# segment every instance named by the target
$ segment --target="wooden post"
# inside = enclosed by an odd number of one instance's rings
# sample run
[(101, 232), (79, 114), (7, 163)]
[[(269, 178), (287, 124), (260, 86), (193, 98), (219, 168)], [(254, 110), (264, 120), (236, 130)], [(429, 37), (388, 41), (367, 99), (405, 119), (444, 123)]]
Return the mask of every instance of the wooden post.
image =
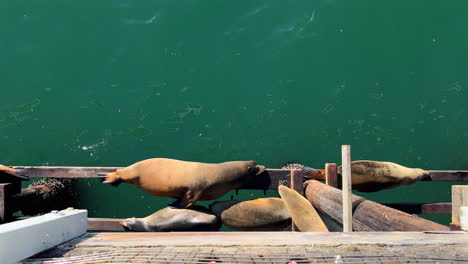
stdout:
[(325, 180), (326, 184), (332, 187), (337, 188), (338, 188), (337, 168), (337, 167), (336, 163), (326, 163), (325, 166)]
[[(448, 227), (417, 217), (365, 199), (359, 196), (352, 195), (353, 209), (354, 207), (353, 218), (353, 227), (354, 231), (449, 231)], [(328, 186), (315, 180), (307, 181), (307, 186), (305, 190), (305, 195), (315, 208), (328, 216), (341, 223), (343, 218), (343, 204), (342, 199), (343, 195), (341, 190)]]
[(12, 183), (3, 183), (1, 184), (0, 185), (0, 223), (8, 222), (8, 221), (12, 220), (12, 214), (13, 212), (11, 200), (12, 196), (14, 193), (14, 184)]
[(454, 230), (460, 229), (460, 207), (463, 206), (468, 206), (468, 185), (453, 185), (452, 188), (452, 219), (451, 228)]
[[(300, 194), (303, 195), (303, 179), (302, 170), (294, 169), (292, 170), (291, 171), (291, 181), (290, 188), (296, 191)], [(291, 226), (292, 231), (298, 231), (298, 229), (293, 220), (290, 221), (292, 221)]]
[(352, 195), (351, 188), (352, 190), (351, 183), (351, 149), (350, 145), (342, 145), (342, 179), (343, 201), (343, 232), (352, 232), (353, 229), (352, 224), (352, 201), (351, 197)]

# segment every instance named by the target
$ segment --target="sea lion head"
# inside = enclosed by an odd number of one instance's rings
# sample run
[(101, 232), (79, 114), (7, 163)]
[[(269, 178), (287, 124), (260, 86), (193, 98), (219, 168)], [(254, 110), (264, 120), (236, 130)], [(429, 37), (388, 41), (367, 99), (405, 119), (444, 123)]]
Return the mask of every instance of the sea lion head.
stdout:
[(148, 231), (148, 229), (145, 222), (142, 221), (133, 217), (120, 221), (119, 223), (123, 226), (125, 230), (129, 231), (142, 232)]
[(248, 166), (248, 171), (253, 175), (259, 175), (266, 171), (266, 167), (262, 165), (257, 165), (255, 161), (250, 161), (249, 168)]

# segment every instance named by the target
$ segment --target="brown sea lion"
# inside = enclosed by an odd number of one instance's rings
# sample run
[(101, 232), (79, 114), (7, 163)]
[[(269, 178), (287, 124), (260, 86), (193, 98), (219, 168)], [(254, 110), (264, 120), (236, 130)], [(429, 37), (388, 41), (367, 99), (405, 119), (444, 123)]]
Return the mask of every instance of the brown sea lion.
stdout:
[(184, 231), (218, 231), (221, 226), (221, 223), (218, 218), (207, 209), (201, 206), (195, 206), (197, 205), (184, 209), (171, 206), (162, 209), (149, 216), (142, 218), (129, 218), (120, 222), (120, 223), (126, 230), (138, 232), (161, 232)]
[(328, 229), (317, 212), (308, 200), (296, 191), (285, 186), (281, 185), (278, 188), (279, 193), (285, 205), (295, 224), (301, 232), (328, 232)]
[[(352, 189), (363, 192), (376, 192), (385, 189), (389, 189), (404, 185), (412, 184), (420, 180), (424, 177), (430, 175), (427, 171), (417, 168), (408, 168), (392, 162), (385, 162), (365, 160), (351, 161), (351, 167)], [(336, 170), (340, 175), (342, 172), (341, 166)]]
[[(404, 185), (412, 184), (420, 180), (429, 175), (429, 172), (418, 168), (408, 168), (392, 162), (385, 162), (365, 160), (351, 161), (352, 179), (352, 189), (363, 192), (376, 192), (385, 189), (389, 189)], [(320, 173), (312, 173), (310, 178), (317, 180), (325, 180), (325, 175), (322, 170), (316, 170)], [(337, 171), (339, 178), (338, 183), (340, 189), (341, 187), (341, 179), (342, 167), (338, 166)]]
[(210, 210), (221, 220), (224, 225), (235, 230), (244, 231), (281, 231), (290, 230), (291, 222), (289, 213), (283, 201), (279, 198), (261, 198), (247, 201), (240, 201), (236, 200), (215, 202), (209, 206)]
[(240, 187), (254, 176), (259, 175), (265, 171), (265, 167), (257, 164), (253, 161), (232, 161), (215, 164), (183, 161), (164, 158), (155, 158), (141, 161), (122, 169), (119, 169), (107, 175), (104, 183), (109, 183), (116, 186), (122, 182), (133, 184), (142, 190), (152, 195), (176, 198), (180, 200), (180, 206), (185, 208), (193, 205), (199, 200), (214, 200), (222, 196), (229, 191)]

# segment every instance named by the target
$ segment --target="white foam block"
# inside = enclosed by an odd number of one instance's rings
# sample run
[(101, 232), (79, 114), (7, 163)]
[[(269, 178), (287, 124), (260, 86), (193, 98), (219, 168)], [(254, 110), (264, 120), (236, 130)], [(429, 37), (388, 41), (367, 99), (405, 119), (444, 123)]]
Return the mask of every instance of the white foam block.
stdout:
[(87, 221), (87, 210), (68, 209), (60, 211), (54, 211), (44, 215), (22, 220), (0, 225), (0, 263), (6, 264), (15, 263), (43, 251), (86, 233)]

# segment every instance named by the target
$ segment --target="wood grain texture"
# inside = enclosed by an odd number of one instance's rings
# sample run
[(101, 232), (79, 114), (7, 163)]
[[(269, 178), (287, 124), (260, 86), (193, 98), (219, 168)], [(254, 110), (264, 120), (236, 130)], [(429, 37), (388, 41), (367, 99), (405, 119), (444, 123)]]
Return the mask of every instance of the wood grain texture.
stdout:
[(336, 163), (326, 163), (325, 166), (325, 183), (330, 186), (336, 188), (338, 188), (338, 186), (337, 167)]
[[(352, 195), (353, 221), (353, 229), (356, 231), (449, 231), (448, 227), (402, 212), (380, 204), (370, 201), (358, 196)], [(342, 223), (342, 192), (335, 188), (330, 187), (317, 181), (308, 181), (305, 191), (306, 198), (310, 201), (315, 208), (341, 223)]]
[(452, 212), (452, 204), (450, 203), (383, 203), (383, 205), (390, 207), (394, 209), (399, 210), (405, 212), (409, 214), (451, 214)]
[(452, 188), (452, 224), (459, 225), (460, 225), (460, 207), (463, 206), (468, 206), (468, 185), (453, 185)]
[(88, 218), (87, 231), (95, 232), (96, 231), (126, 231), (123, 227), (119, 222), (124, 219), (104, 218)]

